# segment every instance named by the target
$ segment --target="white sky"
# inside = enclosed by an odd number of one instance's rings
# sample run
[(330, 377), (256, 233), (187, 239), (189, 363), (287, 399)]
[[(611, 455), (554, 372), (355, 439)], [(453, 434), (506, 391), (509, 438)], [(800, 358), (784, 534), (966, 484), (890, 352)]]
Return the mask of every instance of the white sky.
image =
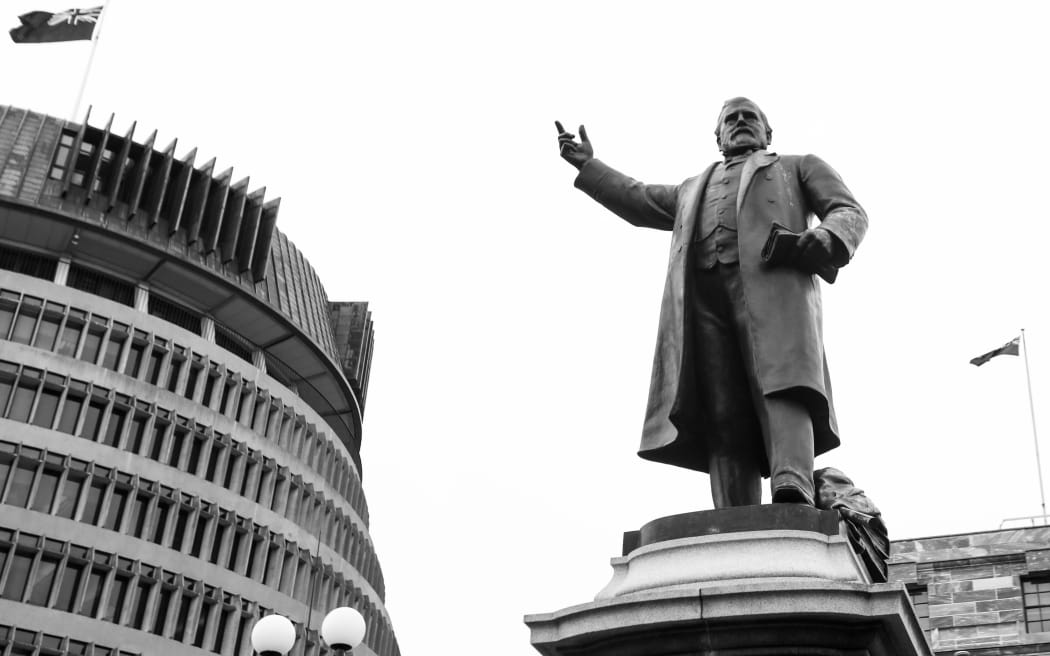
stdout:
[[(659, 516), (711, 507), (706, 476), (636, 458), (670, 233), (633, 229), (571, 187), (575, 171), (558, 157), (553, 120), (586, 125), (599, 157), (637, 179), (677, 183), (717, 158), (712, 132), (722, 100), (740, 94), (756, 99), (770, 118), (778, 153), (817, 153), (839, 171), (871, 216), (869, 235), (834, 287), (824, 287), (825, 332), (843, 444), (816, 464), (841, 468), (880, 505), (894, 538), (995, 529), (1004, 518), (1038, 514), (1039, 494), (1022, 358), (998, 358), (978, 370), (967, 362), (1027, 329), (1037, 417), (1050, 435), (1050, 312), (1047, 301), (1048, 231), (1044, 154), (1050, 152), (1047, 6), (1032, 2), (875, 3), (519, 2), (295, 2), (111, 0), (86, 94), (95, 126), (115, 111), (117, 131), (138, 119), (140, 139), (157, 127), (159, 146), (179, 137), (178, 157), (193, 147), (283, 198), (279, 224), (316, 267), (332, 300), (368, 300), (375, 320), (376, 346), (365, 421), (363, 458), (373, 533), (388, 585), (387, 602), (404, 654), (533, 655), (521, 616), (587, 601), (607, 582), (623, 533)], [(69, 117), (89, 49), (88, 43), (15, 46), (6, 39), (0, 48), (4, 103)], [(66, 1), (4, 2), (9, 28), (23, 11), (65, 9)]]

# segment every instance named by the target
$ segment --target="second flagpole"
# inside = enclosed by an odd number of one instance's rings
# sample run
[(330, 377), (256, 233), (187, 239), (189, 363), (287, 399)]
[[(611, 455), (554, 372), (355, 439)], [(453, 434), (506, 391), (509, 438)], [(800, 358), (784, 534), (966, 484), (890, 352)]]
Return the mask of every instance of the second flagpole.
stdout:
[(1031, 382), (1029, 365), (1027, 344), (1025, 335), (1025, 331), (1022, 327), (1021, 335), (1022, 348), (1024, 355), (1026, 378), (1030, 409), (1032, 427), (1040, 492), (1042, 514), (1044, 525), (1048, 524), (1040, 454)]

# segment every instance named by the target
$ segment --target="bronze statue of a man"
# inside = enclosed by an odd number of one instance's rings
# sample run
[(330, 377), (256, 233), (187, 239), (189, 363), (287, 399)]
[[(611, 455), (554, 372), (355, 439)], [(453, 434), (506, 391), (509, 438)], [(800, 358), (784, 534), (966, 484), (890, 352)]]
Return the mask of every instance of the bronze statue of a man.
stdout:
[[(822, 338), (820, 290), (814, 272), (845, 266), (867, 230), (867, 216), (836, 172), (815, 155), (780, 155), (767, 151), (772, 132), (764, 113), (746, 97), (725, 102), (714, 135), (725, 160), (713, 163), (701, 174), (674, 186), (638, 183), (595, 158), (585, 128), (580, 125), (580, 142), (556, 121), (561, 156), (579, 170), (574, 185), (632, 225), (672, 231), (670, 260), (664, 289), (648, 405), (639, 455), (644, 458), (710, 473), (713, 501), (717, 508), (761, 503), (761, 476), (771, 477), (773, 501), (814, 504), (813, 457), (839, 444)], [(790, 267), (764, 264), (761, 254), (774, 222), (800, 234)], [(815, 228), (808, 225), (812, 215), (821, 221)]]

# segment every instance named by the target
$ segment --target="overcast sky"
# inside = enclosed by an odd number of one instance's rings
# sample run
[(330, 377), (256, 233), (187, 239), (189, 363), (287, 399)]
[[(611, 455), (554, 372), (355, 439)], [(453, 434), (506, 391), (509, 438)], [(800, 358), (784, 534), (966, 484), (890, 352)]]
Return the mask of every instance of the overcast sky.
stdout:
[[(331, 300), (369, 301), (377, 338), (364, 425), (363, 460), (373, 533), (387, 582), (387, 604), (404, 654), (533, 654), (521, 616), (587, 601), (608, 581), (623, 533), (657, 517), (712, 507), (706, 476), (636, 458), (670, 234), (631, 227), (571, 187), (575, 171), (558, 157), (554, 122), (586, 124), (598, 157), (642, 181), (678, 183), (718, 157), (712, 133), (721, 102), (739, 94), (756, 99), (771, 120), (775, 152), (818, 154), (840, 172), (870, 216), (870, 230), (855, 259), (824, 294), (825, 336), (843, 445), (816, 462), (845, 470), (881, 508), (894, 538), (996, 529), (1005, 518), (1039, 514), (1040, 502), (1023, 359), (1003, 356), (978, 369), (967, 361), (1027, 330), (1036, 414), (1050, 436), (1050, 326), (1045, 153), (1050, 152), (1047, 17), (1043, 3), (648, 2), (296, 2), (111, 0), (85, 95), (96, 126), (115, 112), (115, 132), (138, 120), (140, 139), (156, 128), (160, 146), (178, 137), (177, 157), (193, 148), (282, 199), (279, 224), (316, 267)], [(16, 45), (0, 44), (1, 102), (69, 118), (90, 44)], [(66, 9), (65, 1), (3, 2), (10, 28), (24, 11)]]

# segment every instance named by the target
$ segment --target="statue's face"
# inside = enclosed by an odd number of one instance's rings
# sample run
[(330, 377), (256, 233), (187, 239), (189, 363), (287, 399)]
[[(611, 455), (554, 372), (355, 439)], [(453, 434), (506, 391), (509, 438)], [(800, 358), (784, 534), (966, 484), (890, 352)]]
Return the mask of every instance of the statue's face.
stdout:
[(717, 135), (717, 142), (721, 151), (727, 156), (732, 156), (760, 149), (766, 148), (769, 143), (769, 128), (762, 119), (762, 115), (757, 105), (749, 100), (731, 101), (724, 109), (720, 117)]

